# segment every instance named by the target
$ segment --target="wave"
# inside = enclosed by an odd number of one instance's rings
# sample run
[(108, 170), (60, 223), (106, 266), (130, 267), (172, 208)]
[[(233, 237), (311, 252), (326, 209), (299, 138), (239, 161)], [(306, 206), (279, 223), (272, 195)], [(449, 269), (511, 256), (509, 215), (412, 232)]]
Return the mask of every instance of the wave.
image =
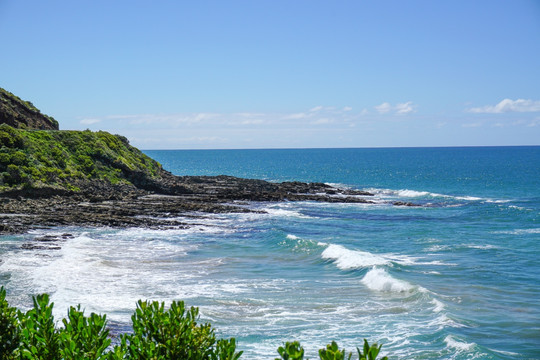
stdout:
[[(489, 202), (499, 202), (497, 201), (493, 201), (491, 200), (478, 197), (470, 196), (456, 196), (452, 198), (454, 198), (459, 200), (474, 201), (481, 201), (483, 200)], [(444, 196), (447, 197), (453, 197), (451, 196)]]
[(348, 184), (338, 183), (327, 182), (324, 184), (338, 189), (344, 189), (349, 190), (347, 189), (352, 189), (352, 185), (346, 185)]
[(496, 199), (484, 198), (476, 196), (466, 195), (462, 196), (456, 195), (450, 195), (426, 191), (421, 191), (409, 189), (401, 189), (397, 190), (393, 189), (388, 189), (370, 188), (365, 190), (371, 192), (377, 196), (382, 197), (391, 197), (414, 198), (438, 198), (458, 200), (465, 201), (483, 201), (489, 203), (494, 203), (498, 204), (511, 202), (513, 200), (503, 199)]
[(471, 343), (463, 342), (455, 340), (451, 335), (448, 335), (444, 340), (448, 347), (455, 349), (458, 351), (469, 351), (477, 344)]
[(421, 261), (419, 257), (413, 257), (408, 255), (388, 254), (375, 254), (359, 250), (351, 250), (341, 245), (333, 244), (328, 245), (327, 243), (319, 242), (318, 245), (328, 247), (322, 252), (321, 257), (326, 260), (332, 260), (340, 270), (347, 270), (365, 268), (376, 266), (391, 265), (394, 263), (405, 266), (418, 265), (453, 265), (438, 261)]
[(370, 188), (365, 190), (372, 193), (376, 195), (385, 197), (390, 196), (405, 197), (409, 198), (424, 197), (428, 196), (433, 197), (451, 197), (451, 196), (425, 191), (420, 191), (408, 189), (402, 189), (398, 190), (390, 189)]
[(504, 231), (496, 231), (492, 233), (501, 234), (517, 235), (528, 234), (540, 234), (540, 228), (533, 228), (531, 229), (519, 229)]
[(415, 197), (434, 196), (442, 196), (439, 194), (430, 193), (425, 191), (418, 191), (405, 189), (403, 190), (398, 190), (397, 189), (396, 194), (401, 197)]
[(292, 210), (288, 210), (281, 208), (264, 208), (263, 210), (267, 212), (270, 216), (281, 217), (293, 217), (307, 219), (309, 219), (316, 218), (311, 216), (303, 214), (297, 211)]
[(368, 272), (361, 281), (365, 286), (374, 291), (385, 292), (392, 292), (397, 293), (410, 292), (419, 288), (407, 282), (402, 280), (396, 279), (387, 273), (384, 269), (376, 268), (375, 267)]
[(325, 249), (321, 255), (323, 259), (333, 260), (338, 268), (344, 270), (369, 267), (379, 265), (386, 265), (392, 263), (389, 259), (383, 256), (377, 255), (367, 252), (356, 250), (350, 250), (340, 245), (331, 244)]
[(443, 309), (444, 311), (445, 306), (442, 302), (434, 298), (433, 298), (431, 302), (434, 306), (434, 307), (433, 311), (437, 313), (442, 311)]
[(498, 249), (499, 247), (489, 244), (482, 245), (472, 244), (464, 244), (463, 246), (467, 248), (474, 249), (487, 250), (494, 249)]

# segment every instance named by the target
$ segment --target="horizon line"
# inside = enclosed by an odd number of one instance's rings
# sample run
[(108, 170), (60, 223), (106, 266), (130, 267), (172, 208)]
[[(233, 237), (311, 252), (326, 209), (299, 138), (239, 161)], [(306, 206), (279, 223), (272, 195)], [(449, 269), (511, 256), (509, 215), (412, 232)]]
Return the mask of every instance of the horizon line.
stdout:
[(456, 148), (505, 148), (514, 147), (512, 148), (521, 147), (540, 147), (540, 143), (539, 145), (458, 145), (436, 146), (391, 146), (369, 147), (287, 147), (279, 148), (281, 147), (271, 148), (204, 148), (196, 149), (198, 148), (154, 149), (156, 148), (150, 149), (140, 148), (141, 151), (214, 151), (259, 150), (325, 150), (348, 149), (433, 149)]

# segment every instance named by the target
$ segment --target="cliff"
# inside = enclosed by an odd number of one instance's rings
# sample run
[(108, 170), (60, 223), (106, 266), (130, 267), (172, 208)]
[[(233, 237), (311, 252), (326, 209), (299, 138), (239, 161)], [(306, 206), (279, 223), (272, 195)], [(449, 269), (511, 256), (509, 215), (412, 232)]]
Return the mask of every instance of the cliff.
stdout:
[(168, 194), (185, 192), (183, 188), (172, 183), (173, 175), (162, 169), (161, 165), (131, 145), (125, 137), (104, 132), (79, 131), (21, 130), (2, 124), (0, 128), (0, 191), (23, 191), (26, 196), (37, 196), (70, 192), (90, 192), (103, 191), (111, 193), (121, 188), (129, 187)]
[(31, 102), (22, 100), (18, 97), (2, 88), (0, 88), (0, 124), (6, 124), (15, 128), (28, 129), (58, 130), (59, 128), (58, 122), (53, 118), (40, 112)]

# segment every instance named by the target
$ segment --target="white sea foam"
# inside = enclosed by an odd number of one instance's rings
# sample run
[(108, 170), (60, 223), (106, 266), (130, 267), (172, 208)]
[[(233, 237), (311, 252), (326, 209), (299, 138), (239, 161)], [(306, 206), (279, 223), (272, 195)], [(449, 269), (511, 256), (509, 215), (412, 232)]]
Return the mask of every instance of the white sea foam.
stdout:
[(522, 207), (514, 205), (509, 205), (508, 207), (513, 209), (520, 210), (524, 210), (531, 211), (531, 209), (529, 209)]
[(287, 239), (294, 240), (298, 240), (299, 238), (298, 236), (290, 234), (289, 233), (286, 237)]
[(424, 191), (418, 191), (405, 189), (403, 190), (399, 190), (396, 192), (398, 196), (405, 197), (422, 197), (427, 196), (429, 195), (434, 196), (434, 195), (428, 192)]
[(264, 211), (266, 211), (270, 216), (281, 217), (294, 217), (308, 219), (313, 217), (306, 215), (294, 210), (289, 210), (281, 208), (265, 208)]
[(325, 183), (326, 185), (339, 189), (351, 189), (351, 186), (346, 184), (338, 183)]
[(484, 250), (495, 249), (499, 248), (498, 247), (494, 245), (487, 244), (483, 245), (473, 244), (464, 244), (463, 246), (467, 247), (467, 248)]
[(448, 347), (455, 349), (458, 351), (470, 351), (475, 345), (474, 343), (470, 343), (458, 341), (454, 339), (451, 335), (448, 335), (444, 340)]
[(503, 234), (517, 235), (528, 234), (540, 234), (540, 228), (533, 228), (531, 229), (519, 229), (504, 231), (498, 231), (492, 233)]
[(377, 265), (386, 265), (390, 263), (390, 260), (384, 257), (367, 252), (355, 250), (350, 250), (340, 245), (331, 244), (325, 249), (321, 255), (323, 259), (331, 259), (336, 263), (337, 267), (343, 270), (369, 267)]
[(480, 197), (468, 196), (457, 196), (454, 198), (460, 200), (472, 201), (476, 201), (485, 200), (481, 198)]
[(438, 260), (433, 261), (422, 262), (419, 257), (413, 257), (408, 255), (392, 254), (375, 254), (368, 252), (357, 250), (351, 250), (341, 245), (333, 244), (329, 245), (320, 241), (318, 245), (327, 247), (321, 254), (322, 259), (333, 260), (338, 268), (345, 270), (364, 268), (375, 266), (390, 265), (394, 263), (405, 266), (418, 265), (449, 265)]
[(443, 309), (444, 311), (445, 306), (442, 302), (434, 298), (433, 298), (431, 302), (434, 306), (434, 307), (433, 311), (437, 313), (442, 311)]
[(405, 281), (394, 278), (390, 275), (383, 269), (377, 268), (373, 268), (365, 275), (361, 282), (370, 289), (375, 291), (386, 292), (395, 292), (399, 293), (404, 292), (408, 292), (412, 291), (415, 287), (409, 283)]
[(488, 199), (480, 197), (474, 196), (456, 196), (432, 192), (426, 191), (422, 191), (407, 189), (394, 190), (392, 189), (380, 189), (372, 188), (367, 190), (382, 198), (393, 197), (418, 198), (426, 197), (437, 198), (442, 198), (459, 200), (470, 201), (484, 201), (492, 203), (504, 203), (512, 201), (510, 200), (500, 200)]
[(446, 251), (452, 248), (448, 245), (433, 245), (427, 248), (426, 247), (426, 252), (435, 252)]

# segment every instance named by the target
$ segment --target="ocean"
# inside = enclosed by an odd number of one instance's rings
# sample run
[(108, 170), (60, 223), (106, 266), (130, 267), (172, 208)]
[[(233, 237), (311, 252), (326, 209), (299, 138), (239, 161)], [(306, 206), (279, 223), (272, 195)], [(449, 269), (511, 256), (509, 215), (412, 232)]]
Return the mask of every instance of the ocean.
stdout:
[[(166, 301), (179, 300), (200, 308), (202, 321), (210, 321), (221, 337), (235, 337), (245, 359), (275, 359), (276, 349), (286, 341), (300, 340), (309, 358), (318, 358), (317, 351), (333, 340), (351, 352), (365, 340), (384, 344), (381, 353), (395, 359), (540, 359), (540, 147), (472, 147), (468, 148), (427, 148), (144, 151), (176, 175), (229, 175), (273, 181), (319, 182), (373, 192), (376, 204), (345, 204), (306, 202), (259, 202), (242, 205), (266, 213), (206, 214), (182, 219), (193, 224), (189, 229), (157, 230), (136, 228), (122, 229), (69, 227), (35, 230), (27, 234), (0, 236), (0, 284), (6, 286), (10, 303), (21, 308), (31, 306), (31, 294), (50, 292), (58, 320), (65, 315), (69, 305), (80, 304), (88, 312), (106, 313), (115, 332), (128, 329), (137, 299)], [(20, 246), (35, 236), (72, 233), (59, 250), (25, 249)], [(407, 207), (389, 205), (390, 201), (410, 201), (423, 206)]]

